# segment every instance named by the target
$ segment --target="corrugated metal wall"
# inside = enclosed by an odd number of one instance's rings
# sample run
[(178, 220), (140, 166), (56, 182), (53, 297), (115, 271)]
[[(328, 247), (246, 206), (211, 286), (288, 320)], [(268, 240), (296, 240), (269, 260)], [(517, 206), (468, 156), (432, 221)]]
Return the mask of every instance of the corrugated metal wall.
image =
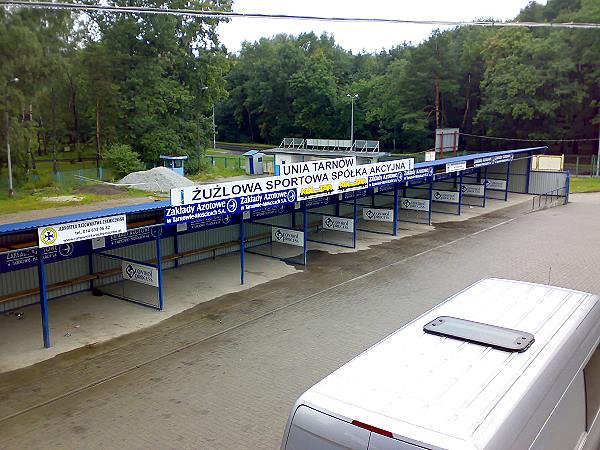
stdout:
[[(509, 192), (518, 193), (527, 193), (527, 187), (528, 169), (530, 161), (530, 158), (523, 157), (515, 160), (510, 163), (509, 185)], [(491, 179), (495, 179), (506, 180), (507, 163), (503, 163), (488, 167), (487, 177)]]
[(566, 186), (567, 172), (552, 172), (532, 171), (530, 175), (529, 193), (534, 194), (544, 194), (559, 189), (564, 189)]

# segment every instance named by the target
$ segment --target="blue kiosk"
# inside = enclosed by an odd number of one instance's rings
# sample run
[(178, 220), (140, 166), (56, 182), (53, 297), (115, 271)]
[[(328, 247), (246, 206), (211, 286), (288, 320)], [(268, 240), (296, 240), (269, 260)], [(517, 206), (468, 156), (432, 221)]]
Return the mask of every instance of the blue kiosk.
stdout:
[(179, 175), (184, 176), (184, 163), (188, 158), (188, 156), (174, 156), (160, 155), (160, 157), (163, 161), (163, 165)]

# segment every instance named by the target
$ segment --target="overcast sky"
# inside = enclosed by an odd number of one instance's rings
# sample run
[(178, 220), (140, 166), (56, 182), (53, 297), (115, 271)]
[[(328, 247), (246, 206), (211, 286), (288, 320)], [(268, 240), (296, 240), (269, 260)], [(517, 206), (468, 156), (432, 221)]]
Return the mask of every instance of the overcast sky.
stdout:
[[(359, 0), (234, 0), (233, 12), (256, 13), (268, 13), (329, 16), (443, 20), (457, 21), (490, 18), (505, 20), (513, 19), (530, 0)], [(219, 25), (220, 40), (232, 52), (238, 52), (244, 39), (252, 42), (264, 37), (268, 37), (281, 33), (295, 34), (312, 31), (319, 35), (323, 32), (333, 33), (337, 43), (355, 53), (365, 50), (370, 52), (388, 49), (405, 41), (415, 43), (425, 40), (436, 27), (423, 25), (368, 24), (319, 22), (292, 20), (242, 19), (234, 19), (229, 23)], [(536, 0), (544, 5), (547, 0)]]

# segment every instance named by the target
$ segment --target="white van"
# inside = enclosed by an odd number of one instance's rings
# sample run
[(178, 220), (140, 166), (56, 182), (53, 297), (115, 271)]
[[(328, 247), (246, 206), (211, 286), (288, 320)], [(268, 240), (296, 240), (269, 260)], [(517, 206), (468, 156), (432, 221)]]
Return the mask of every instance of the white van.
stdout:
[[(470, 449), (484, 450), (533, 449), (539, 450), (600, 449), (600, 301), (598, 296), (576, 291), (536, 284), (487, 278), (478, 282), (423, 315), (375, 345), (312, 387), (298, 399), (290, 415), (281, 448), (286, 450), (359, 449), (363, 450)], [(445, 321), (451, 326), (434, 335), (436, 325), (444, 326)]]

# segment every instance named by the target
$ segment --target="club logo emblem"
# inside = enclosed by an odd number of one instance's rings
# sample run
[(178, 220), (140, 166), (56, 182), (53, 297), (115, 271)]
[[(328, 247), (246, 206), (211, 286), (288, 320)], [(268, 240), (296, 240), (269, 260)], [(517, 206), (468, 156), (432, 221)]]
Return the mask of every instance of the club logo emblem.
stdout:
[(68, 257), (69, 256), (73, 253), (74, 249), (74, 245), (72, 244), (64, 244), (59, 246), (59, 254), (64, 257)]
[(331, 218), (327, 218), (326, 221), (327, 228), (328, 227), (332, 227), (334, 223), (334, 222)]
[(46, 245), (52, 245), (56, 241), (58, 237), (57, 233), (55, 229), (51, 227), (47, 227), (42, 230), (41, 235), (41, 241)]
[(290, 190), (287, 194), (287, 201), (291, 203), (295, 201), (296, 199), (296, 193), (294, 190)]
[(404, 203), (404, 206), (408, 208), (411, 204), (412, 203), (408, 200), (404, 200), (403, 205)]
[(435, 198), (439, 200), (441, 197), (441, 196), (440, 192), (436, 191), (434, 195)]
[(278, 240), (282, 240), (283, 238), (283, 233), (279, 230), (277, 230), (275, 234), (276, 239)]
[(374, 214), (372, 210), (368, 210), (366, 214), (369, 219), (373, 219), (374, 215)]
[(231, 199), (227, 201), (226, 207), (228, 212), (232, 213), (236, 211), (238, 206), (237, 202), (235, 199)]

